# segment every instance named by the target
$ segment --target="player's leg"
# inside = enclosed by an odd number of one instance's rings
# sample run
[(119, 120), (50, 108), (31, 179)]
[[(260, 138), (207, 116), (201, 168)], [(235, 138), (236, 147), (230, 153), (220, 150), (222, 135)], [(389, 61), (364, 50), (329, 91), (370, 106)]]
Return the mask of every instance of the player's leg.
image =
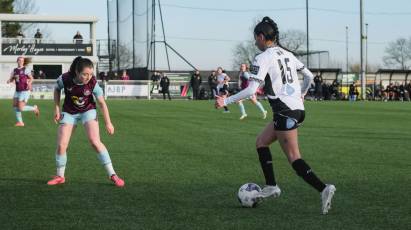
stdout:
[(256, 105), (259, 110), (260, 110), (263, 115), (263, 119), (266, 119), (267, 115), (267, 111), (265, 110), (263, 106), (257, 99), (256, 94), (254, 94), (254, 95), (250, 97), (250, 101), (255, 105)]
[(311, 168), (301, 157), (301, 156), (298, 144), (298, 132), (297, 128), (304, 119), (304, 111), (290, 111), (289, 113), (279, 114), (275, 119), (277, 123), (276, 128), (277, 128), (276, 133), (278, 140), (283, 151), (286, 155), (289, 162), (298, 175), (307, 183), (321, 193), (323, 204), (322, 210), (324, 214), (326, 214), (331, 204), (331, 200), (334, 193), (335, 189), (334, 185), (325, 185), (316, 175)]
[(238, 106), (239, 106), (241, 115), (239, 119), (242, 120), (247, 117), (247, 114), (246, 114), (244, 105), (242, 100), (241, 100), (237, 102)]
[(15, 127), (16, 126), (24, 126), (24, 125), (21, 112), (19, 108), (19, 101), (17, 92), (16, 91), (15, 97), (13, 99), (13, 109), (15, 113), (16, 121)]
[(269, 147), (273, 142), (277, 140), (277, 137), (274, 128), (274, 123), (270, 121), (263, 130), (258, 136), (256, 142), (256, 147), (259, 158), (260, 163), (265, 179), (266, 186), (263, 188), (261, 194), (260, 192), (261, 197), (266, 198), (272, 196), (276, 197), (280, 196), (281, 192), (280, 188), (277, 186), (274, 174), (271, 151), (270, 151)]
[(59, 126), (57, 134), (57, 146), (55, 155), (56, 167), (56, 176), (52, 180), (48, 181), (47, 185), (54, 185), (61, 184), (65, 182), (65, 170), (67, 162), (67, 150), (70, 140), (71, 136), (75, 129), (75, 119), (68, 114), (64, 114)]
[(83, 122), (87, 135), (89, 141), (92, 146), (96, 151), (99, 160), (104, 167), (110, 179), (114, 182), (116, 186), (120, 187), (124, 186), (124, 181), (116, 175), (111, 160), (110, 156), (107, 149), (100, 139), (99, 128), (98, 122), (96, 118), (95, 110), (90, 110), (83, 114)]
[(32, 106), (28, 105), (27, 104), (30, 97), (30, 91), (22, 91), (20, 101), (21, 99), (24, 103), (24, 105), (21, 109), (21, 111), (25, 112), (26, 111), (30, 111), (34, 112), (36, 116), (39, 116), (40, 111), (37, 105)]

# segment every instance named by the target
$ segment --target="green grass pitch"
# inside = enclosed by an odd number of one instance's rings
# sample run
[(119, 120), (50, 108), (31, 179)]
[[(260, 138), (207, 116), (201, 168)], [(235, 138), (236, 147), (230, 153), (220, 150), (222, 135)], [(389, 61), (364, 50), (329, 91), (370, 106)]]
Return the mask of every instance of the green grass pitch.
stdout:
[[(109, 100), (108, 104), (116, 131), (114, 137), (106, 134), (100, 112), (102, 140), (107, 146), (117, 173), (126, 180), (125, 188), (116, 188), (110, 182), (86, 138), (83, 127), (78, 127), (70, 143), (66, 173), (67, 182), (63, 185), (52, 187), (46, 185), (46, 181), (55, 173), (54, 157), (57, 127), (52, 120), (52, 101), (39, 101), (31, 100), (29, 104), (39, 104), (42, 114), (37, 120), (32, 113), (22, 113), (26, 127), (20, 128), (13, 127), (15, 120), (10, 100), (0, 100), (0, 229), (250, 229), (410, 229), (411, 217), (411, 119), (411, 103), (354, 102), (306, 102), (306, 119), (299, 131), (299, 142), (303, 157), (324, 181), (335, 183), (337, 190), (329, 216), (320, 215), (320, 195), (295, 174), (277, 144), (271, 147), (277, 181), (282, 190), (281, 198), (267, 200), (255, 209), (241, 208), (236, 197), (237, 189), (246, 182), (254, 182), (262, 185), (264, 181), (255, 150), (255, 137), (272, 117), (271, 111), (267, 120), (262, 120), (257, 108), (246, 102), (247, 120), (239, 121), (239, 111), (236, 105), (230, 106), (231, 114), (225, 114), (214, 109), (212, 101), (175, 101)], [(265, 101), (264, 106), (269, 109)]]

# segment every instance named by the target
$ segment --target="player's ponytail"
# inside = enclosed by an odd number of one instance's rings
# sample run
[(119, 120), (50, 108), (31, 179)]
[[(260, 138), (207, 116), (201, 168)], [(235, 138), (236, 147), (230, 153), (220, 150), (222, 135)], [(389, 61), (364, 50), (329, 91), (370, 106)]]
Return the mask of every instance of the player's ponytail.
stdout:
[(74, 77), (76, 76), (76, 74), (81, 72), (85, 67), (94, 68), (93, 62), (90, 59), (86, 58), (82, 58), (81, 56), (77, 56), (73, 61), (70, 67), (70, 69), (69, 71), (71, 76)]
[(293, 52), (289, 50), (289, 49), (282, 46), (280, 42), (279, 30), (277, 25), (270, 17), (266, 16), (262, 19), (262, 21), (257, 24), (254, 29), (254, 34), (256, 35), (263, 34), (263, 35), (267, 41), (268, 40), (276, 42), (277, 46), (281, 47), (281, 48), (290, 52), (293, 53)]
[(270, 18), (266, 16), (266, 17), (263, 18), (262, 21), (257, 24), (254, 29), (254, 34), (258, 36), (258, 35), (263, 34), (266, 40), (275, 41), (278, 43), (278, 41), (279, 33), (277, 24)]

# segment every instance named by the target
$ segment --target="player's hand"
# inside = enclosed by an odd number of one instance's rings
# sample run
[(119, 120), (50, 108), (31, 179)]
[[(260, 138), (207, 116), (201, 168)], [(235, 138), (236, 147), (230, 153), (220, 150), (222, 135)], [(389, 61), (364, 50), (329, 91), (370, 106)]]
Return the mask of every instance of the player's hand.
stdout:
[(218, 109), (224, 107), (224, 100), (226, 97), (225, 95), (221, 96), (216, 95), (215, 97), (216, 99), (215, 104), (215, 108)]
[(113, 127), (112, 123), (108, 123), (110, 124), (106, 124), (106, 130), (108, 134), (113, 135), (114, 133), (114, 125)]
[(56, 110), (54, 116), (54, 121), (57, 125), (60, 120), (61, 118), (61, 116), (60, 112)]

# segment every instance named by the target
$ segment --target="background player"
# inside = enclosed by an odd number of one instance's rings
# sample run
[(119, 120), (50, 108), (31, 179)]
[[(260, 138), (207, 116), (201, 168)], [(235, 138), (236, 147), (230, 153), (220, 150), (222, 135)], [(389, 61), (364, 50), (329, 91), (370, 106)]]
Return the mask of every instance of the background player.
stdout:
[[(217, 78), (216, 76), (217, 81), (217, 85), (216, 90), (217, 88), (217, 94), (221, 96), (228, 96), (228, 90), (230, 77), (223, 71), (222, 67), (218, 67), (217, 70)], [(227, 106), (224, 106), (224, 111), (225, 113), (229, 113), (229, 110)]]
[(31, 86), (33, 79), (33, 77), (31, 73), (31, 69), (27, 67), (30, 62), (31, 58), (25, 58), (21, 56), (17, 58), (17, 68), (13, 69), (9, 79), (7, 81), (8, 84), (13, 82), (16, 84), (15, 93), (13, 97), (13, 106), (17, 122), (16, 122), (15, 126), (20, 127), (24, 126), (24, 124), (21, 112), (30, 111), (34, 112), (36, 116), (39, 116), (40, 111), (37, 105), (31, 106), (27, 105), (28, 99), (29, 101), (30, 95)]
[[(244, 90), (246, 88), (247, 88), (250, 75), (248, 71), (248, 69), (247, 65), (243, 63), (243, 64), (240, 65), (239, 80), (239, 86), (241, 90)], [(253, 94), (253, 95), (249, 97), (250, 101), (255, 105), (256, 105), (258, 109), (262, 112), (263, 116), (263, 119), (266, 119), (267, 113), (267, 112), (262, 105), (257, 99), (257, 98), (256, 94)], [(245, 111), (245, 108), (243, 104), (243, 100), (239, 100), (238, 103), (240, 109), (241, 115), (240, 120), (242, 120), (247, 117), (247, 115)]]
[[(279, 33), (277, 25), (273, 20), (268, 17), (264, 17), (262, 21), (258, 23), (254, 29), (254, 35), (257, 47), (263, 52), (255, 57), (253, 64), (250, 69), (251, 74), (250, 78), (249, 85), (246, 89), (237, 94), (227, 98), (217, 96), (216, 107), (220, 108), (229, 104), (253, 95), (261, 84), (265, 81), (264, 90), (268, 98), (274, 114), (273, 121), (266, 126), (257, 138), (256, 142), (256, 146), (259, 158), (266, 182), (266, 186), (262, 190), (259, 197), (266, 198), (272, 196), (277, 197), (282, 193), (276, 183), (272, 163), (272, 156), (269, 148), (270, 144), (278, 140), (282, 149), (296, 173), (306, 182), (313, 187), (320, 193), (322, 204), (322, 214), (327, 214), (331, 206), (331, 201), (336, 189), (334, 185), (325, 185), (314, 173), (310, 167), (301, 157), (298, 142), (298, 136), (297, 129), (303, 121), (305, 116), (303, 101), (303, 97), (308, 90), (313, 79), (312, 73), (290, 52), (280, 46), (279, 40)], [(303, 74), (304, 78), (303, 86), (301, 88), (297, 75), (297, 70)]]
[[(77, 57), (71, 65), (69, 72), (65, 73), (58, 78), (56, 88), (54, 93), (55, 111), (54, 120), (60, 124), (58, 129), (56, 159), (57, 172), (55, 177), (46, 184), (51, 185), (63, 184), (66, 181), (64, 176), (67, 159), (66, 151), (68, 147), (68, 143), (77, 123), (80, 122), (84, 125), (88, 139), (94, 149), (96, 150), (98, 158), (106, 170), (108, 175), (115, 185), (119, 187), (124, 186), (124, 181), (116, 175), (108, 152), (105, 146), (100, 139), (99, 128), (96, 111), (96, 104), (93, 97), (93, 94), (98, 102), (103, 114), (106, 130), (110, 135), (114, 134), (114, 127), (111, 122), (108, 109), (104, 99), (102, 90), (93, 74), (93, 64), (88, 58)], [(65, 96), (63, 107), (63, 112), (60, 113), (60, 95), (63, 88)]]

